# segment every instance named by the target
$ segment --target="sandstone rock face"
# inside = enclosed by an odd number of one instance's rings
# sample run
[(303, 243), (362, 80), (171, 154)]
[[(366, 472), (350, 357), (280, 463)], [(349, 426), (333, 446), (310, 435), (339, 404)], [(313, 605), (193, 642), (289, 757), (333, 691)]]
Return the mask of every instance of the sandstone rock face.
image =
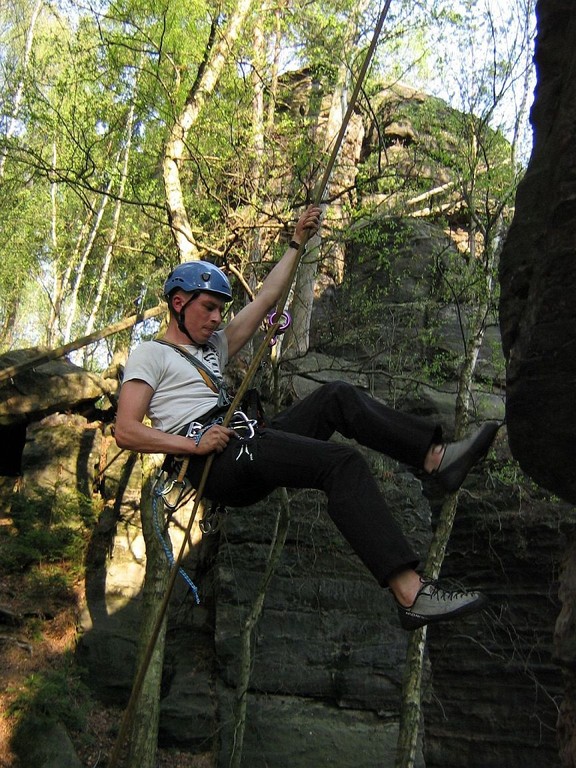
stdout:
[(566, 692), (560, 707), (560, 712), (558, 724), (561, 764), (569, 768), (576, 764), (576, 676), (573, 672), (576, 668), (576, 544), (572, 541), (571, 546), (567, 549), (562, 565), (559, 595), (562, 603), (562, 609), (556, 623), (555, 640), (555, 659), (560, 666), (565, 669), (566, 683)]
[[(106, 393), (102, 379), (69, 362), (65, 358), (39, 364), (35, 367), (18, 374), (0, 384), (0, 426), (24, 424), (32, 420), (37, 421), (47, 415), (73, 409), (79, 410), (83, 406), (91, 405)], [(34, 348), (6, 353), (0, 356), (0, 370), (25, 363), (41, 354), (42, 350)]]
[(20, 750), (22, 765), (35, 766), (35, 768), (84, 768), (76, 753), (65, 728), (61, 724), (47, 725), (42, 721), (41, 726), (41, 738), (38, 731), (32, 725), (19, 735), (21, 746)]
[(502, 290), (500, 312), (503, 345), (507, 361), (507, 419), (511, 451), (524, 469), (540, 484), (573, 503), (576, 499), (576, 475), (573, 464), (576, 451), (576, 409), (574, 405), (574, 382), (576, 371), (576, 303), (573, 298), (576, 281), (576, 234), (574, 205), (576, 157), (576, 83), (573, 72), (576, 61), (576, 8), (565, 0), (542, 0), (537, 4), (538, 28), (536, 55), (538, 82), (532, 116), (534, 131), (534, 148), (527, 173), (518, 191), (515, 218), (502, 252), (500, 276)]
[[(501, 257), (501, 299), (500, 314), (503, 346), (507, 360), (507, 422), (511, 451), (525, 471), (540, 484), (572, 503), (576, 502), (576, 473), (573, 468), (576, 451), (576, 409), (574, 403), (574, 383), (576, 371), (576, 303), (573, 296), (576, 283), (576, 210), (574, 205), (576, 158), (576, 82), (573, 74), (576, 61), (576, 7), (567, 0), (542, 0), (537, 4), (538, 30), (536, 58), (538, 82), (532, 114), (534, 146), (527, 174), (518, 191), (515, 217)], [(576, 648), (574, 643), (576, 592), (576, 558), (573, 546), (564, 556), (560, 590), (562, 609), (556, 625), (556, 660), (566, 671), (566, 693), (561, 706), (558, 728), (562, 766), (576, 765), (575, 723), (576, 719)]]

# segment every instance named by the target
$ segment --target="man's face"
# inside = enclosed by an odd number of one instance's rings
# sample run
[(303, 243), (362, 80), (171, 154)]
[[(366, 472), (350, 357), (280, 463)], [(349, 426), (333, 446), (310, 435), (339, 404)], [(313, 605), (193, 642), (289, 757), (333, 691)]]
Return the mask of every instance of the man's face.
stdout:
[(178, 313), (184, 308), (184, 324), (193, 340), (200, 345), (205, 344), (210, 337), (221, 324), (225, 302), (216, 295), (206, 292), (202, 292), (188, 304), (192, 294), (181, 291), (177, 291), (172, 300), (173, 309)]

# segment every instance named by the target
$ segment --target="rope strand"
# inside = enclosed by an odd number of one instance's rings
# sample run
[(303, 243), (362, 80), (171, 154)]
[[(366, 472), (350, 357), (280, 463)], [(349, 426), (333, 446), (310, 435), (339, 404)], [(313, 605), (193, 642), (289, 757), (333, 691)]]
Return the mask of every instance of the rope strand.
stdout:
[[(172, 550), (165, 538), (163, 532), (160, 522), (160, 516), (159, 503), (162, 498), (162, 489), (160, 486), (153, 491), (153, 501), (152, 505), (153, 519), (153, 523), (155, 531), (165, 554), (169, 567), (173, 566), (175, 562)], [(179, 567), (179, 573), (189, 587), (193, 594), (196, 604), (200, 605), (200, 599), (198, 589), (196, 585), (184, 569), (185, 568)]]

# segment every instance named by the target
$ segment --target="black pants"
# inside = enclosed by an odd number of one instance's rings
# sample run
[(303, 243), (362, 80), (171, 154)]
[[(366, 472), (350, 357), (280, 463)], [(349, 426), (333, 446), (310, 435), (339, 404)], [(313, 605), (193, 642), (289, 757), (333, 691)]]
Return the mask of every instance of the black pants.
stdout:
[[(346, 539), (380, 584), (385, 585), (389, 576), (400, 569), (415, 566), (419, 560), (391, 515), (386, 503), (364, 459), (354, 447), (328, 441), (334, 431), (411, 466), (421, 468), (430, 445), (441, 440), (441, 431), (419, 418), (396, 411), (378, 402), (362, 391), (342, 381), (324, 385), (274, 418), (268, 427), (259, 430), (253, 438), (247, 441), (231, 440), (225, 451), (214, 458), (205, 487), (205, 496), (231, 506), (247, 506), (265, 497), (277, 487), (318, 489), (326, 492), (328, 513)], [(193, 457), (187, 472), (193, 484), (198, 485), (205, 461), (204, 457)]]

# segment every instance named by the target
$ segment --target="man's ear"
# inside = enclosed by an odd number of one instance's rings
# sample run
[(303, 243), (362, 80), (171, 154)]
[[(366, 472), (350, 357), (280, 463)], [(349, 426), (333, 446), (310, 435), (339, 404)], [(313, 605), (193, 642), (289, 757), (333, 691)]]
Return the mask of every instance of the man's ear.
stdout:
[(175, 291), (168, 299), (168, 305), (175, 313), (179, 312), (185, 302), (185, 298), (181, 291)]

